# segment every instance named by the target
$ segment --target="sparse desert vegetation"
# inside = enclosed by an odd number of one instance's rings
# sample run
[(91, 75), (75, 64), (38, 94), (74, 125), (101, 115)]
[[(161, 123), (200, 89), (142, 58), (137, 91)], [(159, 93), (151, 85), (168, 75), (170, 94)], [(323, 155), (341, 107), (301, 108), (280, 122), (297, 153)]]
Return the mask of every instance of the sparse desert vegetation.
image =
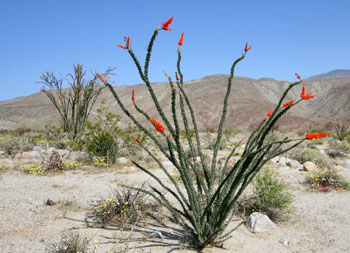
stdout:
[[(217, 129), (199, 130), (195, 113), (185, 90), (181, 68), (181, 50), (183, 34), (178, 43), (177, 71), (174, 80), (166, 73), (171, 110), (170, 114), (165, 114), (149, 81), (148, 70), (154, 41), (162, 30), (169, 31), (172, 17), (155, 30), (148, 46), (143, 68), (131, 47), (130, 38), (126, 37), (125, 45), (117, 45), (127, 52), (135, 63), (141, 78), (146, 85), (158, 114), (158, 119), (150, 116), (133, 90), (129, 101), (134, 108), (132, 114), (109, 82), (110, 69), (101, 74), (96, 73), (91, 81), (83, 81), (82, 65), (75, 66), (69, 93), (61, 88), (62, 81), (49, 72), (41, 77), (50, 90), (43, 90), (60, 114), (63, 126), (48, 126), (42, 131), (34, 131), (28, 128), (0, 132), (0, 206), (0, 246), (2, 251), (47, 252), (158, 252), (184, 251), (191, 252), (231, 252), (238, 249), (242, 252), (276, 252), (289, 250), (295, 252), (350, 250), (350, 244), (344, 237), (350, 230), (349, 207), (349, 191), (350, 167), (348, 131), (347, 125), (337, 125), (335, 134), (321, 129), (304, 133), (282, 132), (276, 123), (294, 107), (314, 97), (311, 92), (307, 93), (300, 76), (296, 74), (298, 81), (288, 85), (281, 97), (270, 111), (263, 112), (264, 117), (251, 133), (224, 127), (235, 68), (252, 47), (246, 44), (242, 55), (232, 65)], [(100, 85), (106, 85), (122, 110), (137, 127), (122, 128), (119, 116), (109, 111), (104, 102), (97, 110), (98, 115), (89, 121), (88, 117), (92, 107), (103, 89)], [(299, 84), (301, 92), (297, 101), (287, 99), (288, 93)], [(249, 220), (259, 211), (259, 216), (271, 224), (265, 228), (262, 220)], [(142, 124), (139, 118), (145, 118), (148, 125)], [(77, 233), (66, 233), (70, 229)]]

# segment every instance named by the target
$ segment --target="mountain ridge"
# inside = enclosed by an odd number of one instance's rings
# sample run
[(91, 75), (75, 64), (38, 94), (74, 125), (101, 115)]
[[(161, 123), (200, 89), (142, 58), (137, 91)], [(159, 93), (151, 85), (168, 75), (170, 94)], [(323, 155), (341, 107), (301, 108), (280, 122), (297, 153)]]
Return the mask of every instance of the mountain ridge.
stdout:
[[(303, 102), (292, 108), (280, 121), (280, 127), (285, 130), (315, 128), (329, 128), (338, 120), (350, 120), (350, 69), (348, 77), (338, 78), (340, 72), (336, 70), (335, 74), (325, 73), (325, 76), (338, 76), (330, 79), (314, 78), (302, 80), (307, 87), (307, 91), (317, 95), (314, 99)], [(275, 107), (280, 97), (288, 86), (289, 82), (276, 80), (269, 78), (252, 79), (247, 77), (235, 76), (232, 81), (231, 95), (228, 104), (227, 119), (225, 123), (225, 128), (235, 128), (243, 130), (250, 130), (262, 120), (270, 109)], [(184, 88), (193, 106), (200, 129), (216, 128), (220, 119), (227, 82), (228, 75), (222, 73), (184, 82)], [(39, 92), (28, 96), (20, 97), (0, 102), (0, 130), (1, 128), (1, 120), (35, 128), (43, 128), (46, 123), (59, 124), (58, 114), (45, 94)], [(136, 115), (131, 99), (131, 92), (134, 88), (136, 103), (152, 117), (159, 118), (146, 88), (145, 84), (119, 86), (115, 87), (121, 99), (129, 110)], [(171, 108), (170, 99), (171, 91), (168, 82), (159, 82), (151, 84), (162, 108), (167, 116), (171, 117)], [(111, 111), (121, 115), (121, 126), (127, 126), (130, 121), (125, 116), (118, 106), (110, 91), (105, 89), (102, 97)], [(300, 99), (301, 85), (291, 90), (285, 101)], [(96, 114), (96, 109), (102, 101), (100, 97), (91, 115)], [(140, 117), (142, 125), (150, 123)]]

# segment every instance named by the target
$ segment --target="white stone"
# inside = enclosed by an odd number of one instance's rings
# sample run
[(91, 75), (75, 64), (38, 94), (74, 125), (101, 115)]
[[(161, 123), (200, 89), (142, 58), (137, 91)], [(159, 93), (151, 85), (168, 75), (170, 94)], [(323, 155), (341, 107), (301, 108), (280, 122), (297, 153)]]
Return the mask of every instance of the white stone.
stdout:
[(246, 224), (245, 224), (248, 230), (253, 233), (266, 232), (274, 230), (276, 227), (276, 225), (270, 220), (268, 216), (265, 215), (258, 212), (254, 212), (249, 216), (247, 221)]
[(1, 151), (0, 152), (0, 156), (4, 156), (5, 154), (5, 152)]
[(304, 163), (303, 166), (303, 170), (306, 171), (313, 171), (317, 170), (317, 168), (315, 164), (310, 161), (308, 161)]
[(124, 164), (128, 163), (129, 160), (127, 158), (121, 157), (119, 158), (117, 158), (116, 161), (117, 164)]

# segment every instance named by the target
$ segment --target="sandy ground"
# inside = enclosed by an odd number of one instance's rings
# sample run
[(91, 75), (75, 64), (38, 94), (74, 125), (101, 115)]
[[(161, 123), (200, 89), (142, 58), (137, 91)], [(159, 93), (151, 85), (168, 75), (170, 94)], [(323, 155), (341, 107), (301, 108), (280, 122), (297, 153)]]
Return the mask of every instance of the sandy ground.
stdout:
[[(132, 184), (141, 183), (148, 179), (143, 172), (135, 171), (129, 172), (127, 168), (121, 170), (115, 169), (99, 170), (83, 169), (56, 174), (41, 176), (29, 175), (14, 171), (8, 171), (1, 174), (0, 185), (0, 252), (45, 252), (47, 245), (58, 240), (62, 231), (69, 231), (78, 232), (90, 239), (89, 248), (91, 252), (190, 252), (178, 238), (183, 234), (181, 230), (170, 223), (166, 226), (152, 225), (145, 226), (143, 231), (138, 227), (122, 231), (115, 227), (104, 228), (93, 226), (88, 217), (89, 207), (91, 201), (108, 196), (120, 184)], [(231, 238), (224, 243), (223, 248), (209, 248), (202, 251), (207, 253), (218, 252), (343, 252), (350, 252), (350, 192), (334, 192), (322, 193), (308, 191), (302, 184), (304, 178), (303, 173), (295, 168), (280, 172), (280, 175), (292, 184), (295, 198), (294, 205), (295, 211), (289, 221), (277, 225), (277, 229), (271, 232), (255, 234), (249, 232), (244, 225), (239, 226), (233, 233)], [(47, 198), (56, 201), (72, 200), (76, 205), (70, 209), (44, 205)], [(155, 231), (162, 232), (164, 238), (150, 238), (146, 236)], [(231, 226), (238, 225), (243, 221), (238, 217)], [(342, 173), (350, 180), (349, 170)]]

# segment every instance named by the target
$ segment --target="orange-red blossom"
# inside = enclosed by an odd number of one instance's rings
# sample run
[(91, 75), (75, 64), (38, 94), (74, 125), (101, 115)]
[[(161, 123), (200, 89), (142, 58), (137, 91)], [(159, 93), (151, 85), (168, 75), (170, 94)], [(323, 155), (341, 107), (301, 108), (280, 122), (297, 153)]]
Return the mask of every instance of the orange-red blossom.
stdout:
[(153, 124), (156, 128), (157, 131), (159, 132), (163, 132), (165, 129), (160, 123), (156, 121), (156, 119), (150, 117), (149, 119)]
[(162, 29), (165, 30), (170, 31), (174, 29), (172, 28), (167, 27), (172, 23), (172, 22), (174, 18), (175, 17), (171, 17), (171, 18), (163, 23), (162, 24)]
[(293, 103), (296, 101), (292, 100), (288, 102), (284, 104), (283, 103), (283, 107), (286, 107), (293, 104)]
[(96, 73), (96, 74), (100, 80), (104, 83), (107, 83), (109, 79), (109, 77), (105, 78), (104, 77), (102, 74)]
[(295, 74), (298, 80), (299, 79), (301, 81), (302, 81), (300, 75), (297, 73), (295, 73)]
[(316, 96), (311, 94), (313, 93), (311, 92), (307, 94), (305, 94), (305, 86), (304, 84), (302, 90), (301, 94), (301, 98), (304, 100), (312, 99), (312, 98)]
[(124, 46), (119, 44), (116, 46), (123, 48), (121, 49), (125, 49), (129, 50), (130, 48), (130, 37), (128, 36), (129, 37), (124, 37), (124, 41), (126, 42), (126, 46)]
[(183, 42), (184, 32), (183, 32), (180, 39), (178, 43), (179, 46), (182, 46), (183, 44)]
[(322, 133), (318, 133), (308, 134), (305, 135), (306, 139), (310, 140), (315, 139), (317, 139), (329, 136), (332, 133), (323, 132)]
[(268, 118), (269, 117), (272, 115), (273, 111), (273, 109), (270, 109), (270, 110), (267, 114)]
[(140, 144), (140, 142), (136, 136), (134, 136), (134, 138), (137, 144)]

